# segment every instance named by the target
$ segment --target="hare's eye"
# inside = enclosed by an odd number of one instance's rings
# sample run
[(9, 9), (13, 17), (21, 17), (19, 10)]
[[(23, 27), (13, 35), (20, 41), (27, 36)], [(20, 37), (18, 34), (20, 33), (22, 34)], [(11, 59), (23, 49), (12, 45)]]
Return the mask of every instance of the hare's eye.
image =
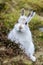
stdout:
[(27, 25), (27, 22), (24, 24)]

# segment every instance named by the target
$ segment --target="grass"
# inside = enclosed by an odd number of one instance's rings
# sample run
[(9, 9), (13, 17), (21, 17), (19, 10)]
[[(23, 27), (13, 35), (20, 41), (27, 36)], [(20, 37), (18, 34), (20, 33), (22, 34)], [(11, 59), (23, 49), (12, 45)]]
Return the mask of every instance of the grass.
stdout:
[[(39, 31), (39, 27), (43, 26), (43, 19), (41, 19), (41, 17), (43, 13), (43, 0), (12, 0), (10, 1), (10, 0), (5, 0), (3, 1), (3, 0), (0, 0), (0, 6), (2, 7), (0, 8), (0, 30), (1, 31), (0, 34), (1, 34), (1, 37), (0, 38), (1, 38), (0, 45), (3, 45), (3, 44), (12, 44), (12, 42), (7, 40), (7, 38), (6, 38), (8, 33), (14, 26), (18, 19), (20, 15), (20, 12), (22, 8), (25, 8), (26, 11), (25, 14), (27, 15), (28, 14), (28, 10), (32, 9), (32, 10), (35, 10), (36, 11), (36, 14), (35, 17), (31, 20), (31, 22), (29, 23), (29, 27), (30, 27), (32, 34), (33, 37), (34, 43), (36, 49), (36, 53), (35, 54), (37, 58), (37, 61), (34, 63), (31, 61), (26, 59), (27, 58), (25, 55), (22, 55), (22, 56), (19, 55), (19, 57), (16, 56), (13, 56), (10, 58), (11, 55), (8, 55), (8, 56), (7, 55), (3, 55), (3, 53), (1, 54), (1, 59), (2, 59), (2, 57), (4, 57), (3, 59), (3, 62), (4, 62), (4, 58), (6, 60), (8, 59), (10, 61), (10, 59), (14, 58), (14, 60), (13, 61), (7, 63), (9, 65), (10, 64), (11, 65), (12, 62), (12, 65), (21, 65), (22, 64), (22, 65), (43, 65), (43, 32)], [(14, 45), (13, 47), (15, 48), (15, 50), (17, 51), (16, 49), (18, 49), (19, 52), (18, 46)], [(18, 61), (18, 58), (20, 58), (20, 60)], [(41, 16), (37, 15), (40, 14)], [(15, 54), (18, 54), (15, 52)], [(17, 47), (15, 48), (15, 46)], [(15, 58), (17, 59), (15, 60)], [(3, 64), (6, 65), (6, 64)], [(4, 3), (6, 3), (4, 4)], [(42, 14), (41, 13), (42, 13)], [(43, 18), (43, 17), (42, 17)], [(12, 45), (11, 46), (12, 46)], [(8, 50), (8, 49), (7, 50)], [(10, 50), (11, 51), (11, 50)], [(4, 57), (5, 56), (5, 57)]]

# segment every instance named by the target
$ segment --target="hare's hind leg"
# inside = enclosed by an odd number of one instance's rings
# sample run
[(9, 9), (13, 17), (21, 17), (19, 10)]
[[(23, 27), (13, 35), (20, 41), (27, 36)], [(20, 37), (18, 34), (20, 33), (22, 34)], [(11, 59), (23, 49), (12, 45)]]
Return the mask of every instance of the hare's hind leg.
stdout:
[(34, 56), (34, 52), (35, 50), (33, 42), (31, 42), (27, 52), (27, 54), (34, 63), (36, 61), (36, 57)]
[(29, 56), (32, 61), (35, 62), (36, 61), (36, 57), (32, 55)]
[(29, 56), (31, 60), (35, 62), (36, 61), (36, 57), (34, 55), (35, 50), (33, 42), (29, 43), (31, 44), (29, 50)]

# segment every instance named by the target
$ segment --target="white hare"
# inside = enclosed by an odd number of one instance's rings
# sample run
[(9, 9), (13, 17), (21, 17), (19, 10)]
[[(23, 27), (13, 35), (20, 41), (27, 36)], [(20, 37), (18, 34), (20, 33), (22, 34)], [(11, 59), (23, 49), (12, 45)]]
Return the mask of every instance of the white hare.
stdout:
[(35, 13), (35, 12), (32, 11), (30, 15), (27, 17), (26, 15), (25, 17), (24, 10), (22, 10), (22, 14), (18, 20), (18, 24), (17, 22), (14, 27), (10, 32), (8, 35), (8, 39), (12, 40), (10, 41), (15, 41), (16, 43), (20, 43), (20, 47), (23, 49), (25, 49), (25, 53), (26, 53), (28, 57), (31, 57), (29, 58), (33, 61), (36, 61), (36, 57), (34, 56), (33, 55), (35, 50), (32, 38), (31, 32), (27, 24), (28, 24), (33, 17), (34, 17)]

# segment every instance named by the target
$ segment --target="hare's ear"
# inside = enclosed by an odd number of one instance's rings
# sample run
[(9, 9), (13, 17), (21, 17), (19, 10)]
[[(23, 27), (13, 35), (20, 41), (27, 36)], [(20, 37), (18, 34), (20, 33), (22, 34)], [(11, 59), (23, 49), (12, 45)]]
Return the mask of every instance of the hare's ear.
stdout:
[(29, 8), (27, 17), (29, 17), (30, 13), (31, 15), (32, 9), (30, 9)]
[(21, 15), (24, 15), (25, 13), (24, 7), (21, 11)]
[(27, 16), (28, 18), (30, 14), (30, 11)]

